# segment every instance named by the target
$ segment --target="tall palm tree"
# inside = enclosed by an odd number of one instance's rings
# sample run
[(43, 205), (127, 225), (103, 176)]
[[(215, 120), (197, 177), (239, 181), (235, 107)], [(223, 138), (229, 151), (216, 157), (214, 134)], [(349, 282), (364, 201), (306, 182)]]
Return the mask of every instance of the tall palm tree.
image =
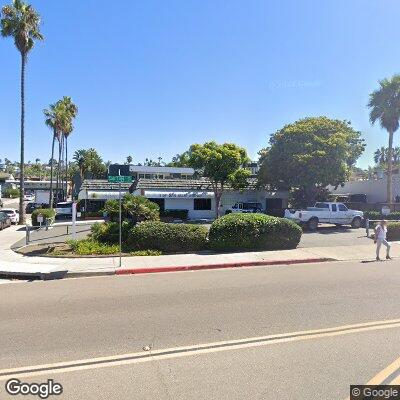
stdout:
[(76, 162), (79, 169), (81, 181), (83, 182), (84, 178), (85, 178), (85, 174), (87, 167), (87, 151), (83, 149), (81, 149), (74, 152), (73, 159)]
[(20, 0), (13, 0), (12, 5), (7, 5), (2, 8), (1, 33), (3, 37), (13, 37), (15, 45), (21, 55), (21, 105), (20, 160), (20, 193), (19, 202), (20, 224), (25, 224), (25, 210), (23, 202), (24, 196), (24, 157), (25, 125), (25, 70), (28, 54), (33, 47), (36, 40), (43, 40), (43, 36), (40, 32), (40, 15), (29, 5)]
[[(51, 129), (53, 134), (52, 141), (52, 150), (50, 168), (50, 186), (49, 203), (49, 207), (53, 207), (53, 188), (54, 154), (54, 149), (56, 139), (59, 143), (59, 147), (61, 140), (63, 123), (64, 125), (65, 116), (59, 102), (56, 103), (50, 105), (48, 109), (43, 110), (45, 117), (45, 124)], [(56, 194), (58, 189), (56, 188)]]
[(71, 97), (65, 96), (60, 100), (60, 104), (65, 114), (65, 119), (62, 128), (63, 140), (65, 140), (65, 181), (66, 189), (68, 186), (68, 138), (73, 130), (73, 121), (76, 117), (78, 112), (78, 108), (72, 101)]
[(400, 113), (400, 75), (395, 75), (389, 79), (384, 79), (379, 82), (380, 87), (370, 94), (370, 99), (368, 105), (370, 109), (370, 121), (372, 125), (378, 120), (383, 129), (386, 129), (389, 135), (387, 161), (387, 201), (390, 205), (393, 201), (392, 175), (393, 153), (393, 136), (399, 127)]

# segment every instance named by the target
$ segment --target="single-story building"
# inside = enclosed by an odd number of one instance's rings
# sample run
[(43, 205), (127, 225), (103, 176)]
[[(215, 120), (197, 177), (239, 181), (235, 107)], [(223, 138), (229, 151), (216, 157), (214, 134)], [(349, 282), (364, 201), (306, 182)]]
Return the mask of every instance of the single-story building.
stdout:
[[(188, 219), (213, 219), (215, 215), (215, 198), (211, 183), (206, 179), (139, 179), (132, 184), (126, 183), (121, 185), (121, 194), (130, 193), (143, 196), (158, 204), (161, 210), (188, 210)], [(236, 203), (241, 202), (261, 203), (263, 209), (272, 214), (279, 210), (286, 208), (288, 204), (288, 191), (274, 191), (267, 188), (257, 188), (255, 179), (249, 179), (248, 187), (244, 190), (240, 191), (227, 187), (222, 195), (220, 209), (221, 216)], [(98, 211), (103, 207), (106, 200), (119, 198), (118, 184), (109, 182), (105, 180), (84, 180), (78, 198), (87, 211)]]

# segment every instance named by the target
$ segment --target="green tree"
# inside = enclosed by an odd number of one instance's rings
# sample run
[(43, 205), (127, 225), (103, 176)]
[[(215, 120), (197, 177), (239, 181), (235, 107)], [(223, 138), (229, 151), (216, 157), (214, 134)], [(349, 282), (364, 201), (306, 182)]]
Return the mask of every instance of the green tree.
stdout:
[(393, 201), (392, 175), (393, 153), (393, 136), (399, 127), (400, 113), (400, 75), (394, 75), (392, 78), (379, 81), (379, 88), (370, 94), (368, 106), (370, 110), (370, 120), (371, 124), (375, 124), (378, 120), (380, 124), (388, 133), (389, 137), (388, 141), (387, 166), (387, 201), (390, 205)]
[(247, 179), (251, 173), (244, 167), (249, 160), (245, 149), (231, 143), (218, 144), (213, 141), (202, 144), (193, 144), (189, 150), (189, 165), (195, 169), (203, 176), (210, 180), (213, 188), (215, 198), (216, 210), (216, 217), (219, 218), (220, 201), (223, 193), (228, 185), (236, 189), (241, 189), (246, 187), (247, 183)]
[(127, 156), (126, 161), (127, 164), (131, 164), (133, 159), (132, 156), (128, 155), (130, 156)]
[(167, 166), (174, 167), (189, 167), (189, 152), (187, 151), (180, 154), (176, 154), (172, 159), (172, 161), (167, 164)]
[(43, 40), (43, 36), (40, 32), (40, 19), (39, 15), (32, 6), (25, 3), (20, 0), (14, 0), (11, 5), (7, 5), (2, 8), (1, 29), (1, 35), (4, 37), (13, 37), (15, 45), (21, 56), (21, 111), (20, 154), (20, 189), (19, 204), (20, 224), (25, 224), (25, 209), (23, 201), (25, 184), (24, 183), (24, 161), (25, 125), (25, 70), (28, 54), (33, 47), (36, 40)]
[(75, 151), (73, 158), (79, 168), (79, 172), (82, 180), (89, 176), (92, 178), (100, 178), (104, 176), (107, 170), (106, 166), (100, 156), (95, 149), (91, 148), (87, 150), (82, 149)]
[(271, 135), (269, 142), (270, 146), (260, 152), (260, 163), (259, 180), (261, 184), (269, 184), (277, 188), (292, 189), (297, 200), (296, 206), (306, 206), (311, 204), (320, 196), (325, 194), (325, 188), (329, 185), (337, 186), (349, 179), (351, 168), (364, 150), (365, 145), (360, 133), (352, 128), (350, 122), (330, 119), (326, 117), (315, 117), (302, 119), (286, 126)]
[[(382, 146), (374, 152), (374, 161), (376, 165), (380, 166), (387, 167), (388, 159), (388, 148)], [(400, 162), (400, 147), (396, 147), (393, 149), (392, 156), (392, 164), (396, 166), (398, 166)]]

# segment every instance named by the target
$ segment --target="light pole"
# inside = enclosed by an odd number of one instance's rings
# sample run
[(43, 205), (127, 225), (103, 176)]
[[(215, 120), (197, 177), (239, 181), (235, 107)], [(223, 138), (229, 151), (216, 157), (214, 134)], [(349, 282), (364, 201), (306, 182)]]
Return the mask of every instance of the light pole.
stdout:
[(119, 267), (123, 266), (122, 265), (122, 211), (121, 192), (121, 171), (119, 168), (118, 172), (119, 180), (118, 178), (119, 184)]

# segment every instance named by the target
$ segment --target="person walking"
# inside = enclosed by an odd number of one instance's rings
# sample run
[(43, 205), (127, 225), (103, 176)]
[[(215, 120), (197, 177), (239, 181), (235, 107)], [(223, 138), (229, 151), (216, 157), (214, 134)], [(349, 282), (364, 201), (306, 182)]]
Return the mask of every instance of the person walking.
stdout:
[(385, 220), (381, 220), (379, 224), (376, 226), (375, 231), (375, 238), (374, 242), (376, 245), (376, 260), (380, 262), (380, 249), (382, 245), (383, 244), (386, 248), (386, 259), (391, 259), (390, 254), (390, 247), (391, 249), (390, 243), (388, 243), (386, 239), (387, 233), (387, 221)]

